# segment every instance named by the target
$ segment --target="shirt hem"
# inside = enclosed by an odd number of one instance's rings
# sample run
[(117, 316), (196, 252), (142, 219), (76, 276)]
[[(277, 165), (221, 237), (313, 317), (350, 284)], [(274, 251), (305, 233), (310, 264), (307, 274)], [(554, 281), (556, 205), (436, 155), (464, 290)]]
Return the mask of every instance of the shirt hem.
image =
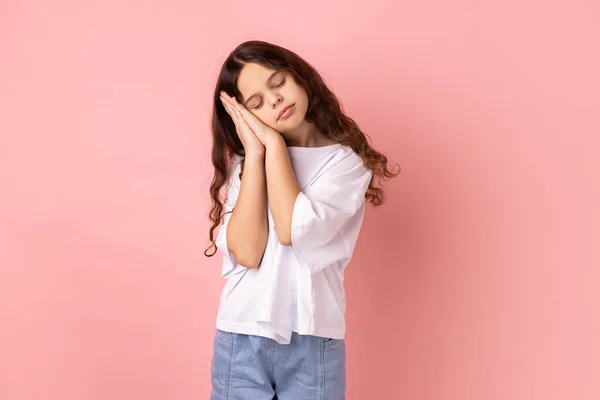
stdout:
[(272, 339), (281, 344), (289, 344), (291, 337), (293, 331), (300, 335), (308, 335), (336, 339), (344, 339), (346, 329), (333, 328), (329, 327), (320, 327), (311, 329), (299, 327), (298, 329), (282, 329), (287, 331), (287, 334), (283, 335), (277, 333), (273, 330), (260, 325), (260, 323), (244, 323), (227, 321), (222, 319), (217, 319), (216, 324), (216, 328), (223, 331), (234, 333), (253, 335), (265, 337)]

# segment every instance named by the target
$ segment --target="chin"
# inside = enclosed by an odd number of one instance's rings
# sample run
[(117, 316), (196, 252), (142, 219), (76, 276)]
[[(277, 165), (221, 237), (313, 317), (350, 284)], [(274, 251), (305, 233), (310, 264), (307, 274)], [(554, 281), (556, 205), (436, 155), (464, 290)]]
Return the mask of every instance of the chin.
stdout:
[(298, 122), (300, 123), (294, 121), (293, 118), (285, 121), (283, 121), (278, 124), (278, 128), (280, 132), (287, 132), (292, 131), (299, 127), (301, 125), (302, 121)]

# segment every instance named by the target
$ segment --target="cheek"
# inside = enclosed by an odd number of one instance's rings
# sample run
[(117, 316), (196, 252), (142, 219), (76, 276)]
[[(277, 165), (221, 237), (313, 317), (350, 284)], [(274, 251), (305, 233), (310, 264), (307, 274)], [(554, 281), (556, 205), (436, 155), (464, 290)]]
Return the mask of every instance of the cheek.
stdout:
[(296, 103), (298, 107), (298, 110), (304, 110), (305, 112), (308, 107), (308, 100), (307, 95), (303, 91), (299, 91), (296, 95)]
[(254, 115), (265, 124), (270, 127), (273, 128), (276, 122), (272, 119), (274, 118), (271, 113), (270, 115), (269, 113), (264, 111), (264, 107), (262, 107), (261, 110), (252, 111), (250, 112)]

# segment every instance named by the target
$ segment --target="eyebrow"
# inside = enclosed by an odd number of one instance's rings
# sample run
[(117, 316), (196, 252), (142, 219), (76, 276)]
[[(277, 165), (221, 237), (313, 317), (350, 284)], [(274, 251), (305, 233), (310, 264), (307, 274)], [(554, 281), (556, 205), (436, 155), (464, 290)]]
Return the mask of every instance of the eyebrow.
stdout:
[[(244, 101), (244, 98), (242, 94), (240, 93), (242, 96), (242, 102), (245, 106), (253, 97), (258, 95), (258, 93), (255, 93), (251, 95), (248, 99)], [(269, 83), (275, 75), (283, 71), (276, 71), (272, 73), (267, 80), (267, 83)]]

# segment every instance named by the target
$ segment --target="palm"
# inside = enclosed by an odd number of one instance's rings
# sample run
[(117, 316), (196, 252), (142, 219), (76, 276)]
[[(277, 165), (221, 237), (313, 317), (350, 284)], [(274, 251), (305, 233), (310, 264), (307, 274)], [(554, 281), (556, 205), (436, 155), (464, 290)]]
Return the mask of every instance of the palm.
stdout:
[(221, 98), (224, 108), (231, 117), (236, 129), (237, 134), (244, 148), (246, 155), (251, 154), (263, 154), (265, 150), (264, 145), (260, 139), (245, 121), (239, 111), (231, 101), (222, 95)]
[(225, 100), (236, 112), (242, 122), (242, 125), (246, 125), (260, 141), (265, 146), (270, 137), (276, 136), (280, 136), (279, 132), (268, 126), (248, 110), (242, 105), (238, 103), (236, 99), (225, 94)]

